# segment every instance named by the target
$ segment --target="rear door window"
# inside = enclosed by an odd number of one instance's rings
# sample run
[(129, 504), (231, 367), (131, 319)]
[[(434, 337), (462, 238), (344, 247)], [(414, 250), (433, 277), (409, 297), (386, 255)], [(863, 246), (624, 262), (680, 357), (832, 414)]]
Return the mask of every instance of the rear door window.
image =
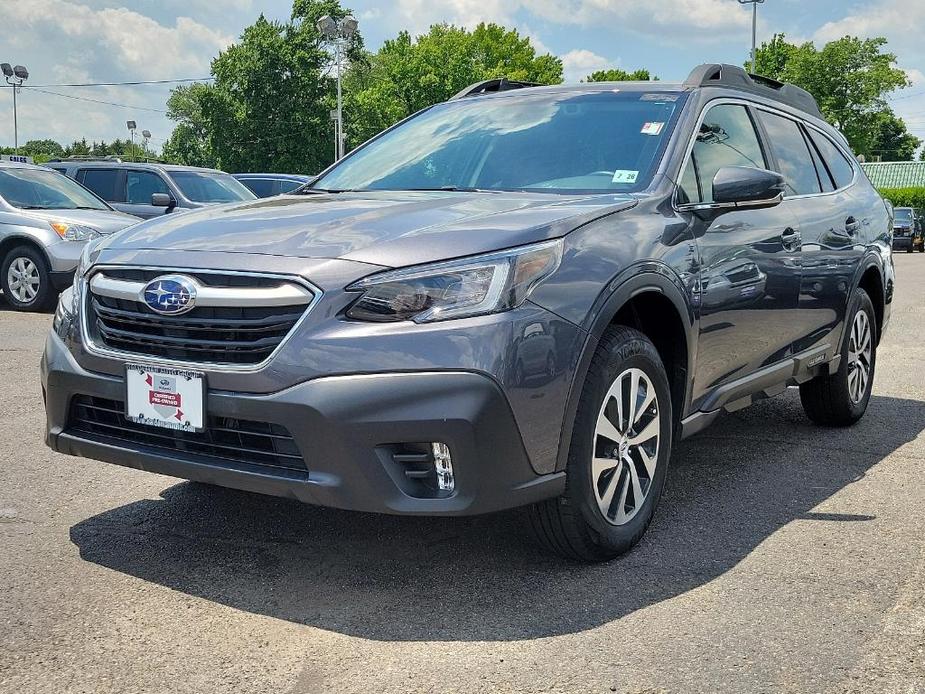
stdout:
[(130, 204), (137, 204), (150, 205), (153, 193), (170, 193), (168, 186), (158, 174), (150, 171), (131, 170), (126, 172), (126, 202)]
[(834, 181), (837, 188), (842, 188), (850, 184), (854, 177), (854, 167), (838, 147), (827, 137), (812, 128), (808, 128), (809, 134), (822, 156)]
[(276, 188), (276, 182), (270, 179), (241, 179), (241, 182), (247, 187), (256, 195), (261, 198), (273, 196), (279, 193)]
[(681, 202), (701, 202), (708, 203), (713, 201), (712, 181), (719, 169), (728, 166), (740, 166), (766, 169), (767, 164), (753, 123), (748, 111), (744, 106), (736, 104), (722, 104), (710, 108), (703, 120), (696, 138), (690, 158), (681, 177), (679, 196)]
[(777, 160), (778, 171), (785, 179), (786, 194), (791, 196), (821, 193), (821, 187), (813, 159), (799, 124), (792, 119), (759, 109), (759, 118), (767, 133), (771, 148)]
[(108, 202), (124, 202), (124, 190), (121, 183), (121, 172), (117, 169), (92, 168), (81, 170), (78, 174), (78, 181), (95, 193), (104, 200)]

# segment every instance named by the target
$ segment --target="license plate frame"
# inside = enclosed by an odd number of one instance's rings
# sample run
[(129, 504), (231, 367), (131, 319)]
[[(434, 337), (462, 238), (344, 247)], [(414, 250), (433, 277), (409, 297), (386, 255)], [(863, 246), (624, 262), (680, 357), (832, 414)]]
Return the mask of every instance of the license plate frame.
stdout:
[(127, 363), (125, 367), (125, 418), (132, 422), (148, 426), (184, 432), (203, 432), (206, 427), (206, 375), (199, 371), (137, 363)]

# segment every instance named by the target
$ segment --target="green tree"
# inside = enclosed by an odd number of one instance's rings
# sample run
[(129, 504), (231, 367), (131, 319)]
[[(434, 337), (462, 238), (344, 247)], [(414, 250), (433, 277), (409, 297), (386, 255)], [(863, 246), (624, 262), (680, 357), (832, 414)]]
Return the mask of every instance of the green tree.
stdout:
[(908, 132), (905, 122), (890, 110), (886, 109), (875, 116), (873, 135), (868, 157), (877, 157), (886, 161), (911, 161), (922, 144), (922, 140)]
[(638, 69), (631, 72), (616, 68), (604, 70), (599, 70), (592, 73), (583, 80), (585, 82), (607, 82), (630, 81), (656, 81), (660, 78), (651, 75), (648, 69)]
[[(756, 71), (760, 74), (785, 82), (796, 84), (813, 94), (827, 120), (844, 133), (855, 152), (869, 157), (879, 150), (905, 150), (909, 143), (896, 128), (904, 125), (890, 110), (886, 98), (891, 92), (910, 85), (907, 74), (896, 66), (896, 55), (884, 51), (887, 41), (882, 37), (866, 39), (847, 36), (828, 43), (819, 50), (810, 41), (799, 45), (788, 43), (784, 34), (778, 34), (769, 42), (763, 43), (757, 52)], [(907, 143), (900, 148), (896, 143), (901, 140)]]
[(167, 116), (178, 123), (163, 147), (163, 156), (165, 160), (175, 163), (192, 166), (215, 167), (219, 164), (211, 146), (209, 123), (204, 114), (202, 105), (206, 95), (213, 87), (204, 83), (195, 83), (188, 85), (182, 85), (173, 90), (167, 102)]
[(354, 62), (346, 78), (348, 107), (346, 129), (349, 143), (355, 146), (399, 120), (428, 106), (446, 100), (467, 86), (479, 81), (503, 76), (513, 80), (551, 84), (563, 81), (561, 59), (548, 54), (538, 55), (529, 38), (495, 24), (484, 23), (471, 30), (445, 24), (432, 25), (428, 33), (414, 38), (407, 32), (401, 32), (396, 38), (386, 41), (378, 51)]

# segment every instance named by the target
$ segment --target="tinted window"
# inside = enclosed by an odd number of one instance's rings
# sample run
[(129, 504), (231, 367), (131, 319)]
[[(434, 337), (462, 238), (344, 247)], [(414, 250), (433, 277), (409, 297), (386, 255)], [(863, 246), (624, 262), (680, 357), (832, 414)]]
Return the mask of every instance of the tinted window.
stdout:
[(313, 185), (320, 189), (465, 189), (569, 191), (634, 191), (647, 187), (685, 96), (679, 93), (652, 93), (605, 91), (587, 93), (522, 90), (496, 96), (456, 100), (437, 105), (399, 125), (344, 159)]
[(241, 182), (256, 195), (261, 198), (273, 196), (273, 195), (277, 194), (275, 190), (275, 181), (268, 179), (241, 179)]
[(0, 196), (15, 207), (27, 209), (76, 209), (81, 208), (101, 210), (109, 210), (107, 206), (76, 182), (56, 172), (44, 170), (11, 168), (2, 167), (0, 171)]
[(806, 142), (799, 125), (791, 119), (761, 110), (759, 117), (767, 132), (771, 147), (778, 161), (779, 172), (784, 176), (787, 193), (791, 195), (802, 195), (822, 192), (814, 164)]
[(835, 182), (837, 188), (841, 188), (850, 184), (854, 176), (854, 167), (840, 150), (824, 135), (810, 128), (809, 132), (812, 139), (818, 148)]
[(115, 169), (85, 169), (80, 174), (78, 178), (84, 185), (105, 200), (111, 202), (121, 202), (123, 199), (122, 191), (118, 189), (119, 171)]
[(150, 205), (151, 201), (152, 195), (156, 193), (165, 193), (169, 194), (169, 188), (159, 175), (153, 172), (145, 171), (126, 171), (126, 202), (132, 204), (139, 204)]
[(282, 180), (278, 182), (279, 184), (279, 192), (284, 194), (294, 190), (305, 184), (301, 181), (291, 180)]
[(719, 169), (728, 166), (740, 166), (766, 168), (766, 162), (753, 124), (746, 108), (739, 105), (725, 104), (711, 108), (703, 120), (693, 148), (691, 157), (682, 176), (681, 187), (681, 198), (696, 202), (713, 202), (712, 186), (713, 179)]
[(171, 171), (171, 176), (186, 198), (195, 202), (210, 203), (233, 202), (254, 199), (253, 193), (234, 178), (228, 174), (190, 171)]
[[(827, 168), (823, 162), (817, 149), (811, 142), (809, 148), (812, 157), (813, 163), (817, 171), (819, 179), (823, 192), (830, 192), (835, 190), (836, 188)], [(804, 129), (804, 136), (806, 132)]]

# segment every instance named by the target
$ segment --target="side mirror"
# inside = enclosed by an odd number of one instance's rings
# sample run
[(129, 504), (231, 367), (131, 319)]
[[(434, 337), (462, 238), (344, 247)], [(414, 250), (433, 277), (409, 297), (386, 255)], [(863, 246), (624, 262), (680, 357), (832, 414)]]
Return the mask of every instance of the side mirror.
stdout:
[(713, 203), (724, 206), (748, 207), (774, 206), (782, 200), (784, 188), (784, 177), (778, 173), (758, 168), (734, 166), (728, 166), (718, 170), (713, 180)]
[(157, 207), (164, 207), (169, 209), (165, 210), (168, 212), (176, 206), (176, 202), (169, 194), (163, 193), (153, 193), (151, 197), (151, 205)]

